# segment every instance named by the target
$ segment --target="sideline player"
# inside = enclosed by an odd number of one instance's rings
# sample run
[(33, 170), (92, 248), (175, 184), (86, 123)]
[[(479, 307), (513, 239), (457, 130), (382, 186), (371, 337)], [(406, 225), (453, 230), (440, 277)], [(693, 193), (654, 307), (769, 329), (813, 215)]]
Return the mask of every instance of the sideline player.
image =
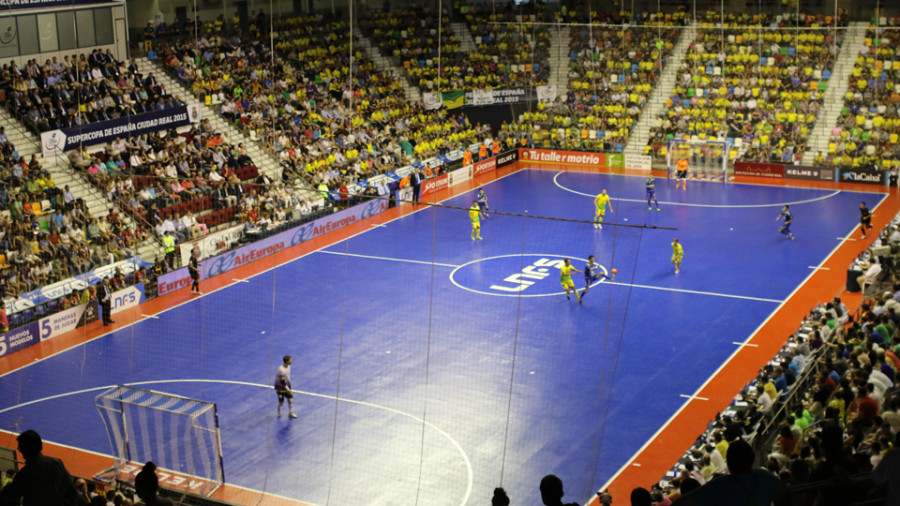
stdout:
[(867, 238), (866, 232), (867, 228), (872, 229), (871, 221), (872, 215), (865, 202), (861, 202), (860, 207), (860, 222), (862, 234), (862, 238)]
[(192, 249), (189, 264), (189, 272), (192, 282), (190, 292), (195, 295), (204, 295), (200, 290), (199, 283), (200, 272), (199, 274), (198, 249)]
[(562, 285), (565, 290), (567, 299), (570, 300), (570, 289), (572, 290), (580, 304), (582, 300), (576, 287), (571, 277), (572, 271), (581, 273), (582, 271), (576, 269), (571, 264), (570, 259), (566, 258), (564, 260), (564, 264), (561, 268), (561, 276), (560, 280)]
[(602, 224), (606, 211), (607, 206), (611, 212), (613, 207), (609, 204), (610, 198), (607, 194), (607, 190), (603, 188), (602, 192), (595, 197), (594, 201), (596, 209), (594, 220), (594, 228), (598, 229), (602, 229)]
[(480, 233), (480, 220), (481, 208), (480, 208), (477, 200), (475, 200), (472, 205), (469, 209), (469, 215), (472, 227), (471, 238), (473, 241), (477, 239), (482, 240)]
[(790, 231), (790, 226), (792, 222), (792, 216), (789, 210), (789, 205), (784, 205), (782, 210), (780, 214), (776, 217), (776, 221), (781, 220), (779, 219), (784, 218), (784, 223), (780, 229), (780, 233), (785, 234), (792, 240), (795, 239), (793, 235)]
[(684, 254), (683, 247), (676, 237), (671, 244), (673, 252), (672, 254), (671, 261), (675, 266), (675, 272), (677, 275), (680, 271), (680, 266), (682, 262)]
[(647, 198), (648, 210), (652, 210), (651, 203), (651, 199), (655, 204), (656, 210), (660, 211), (657, 199), (655, 195), (655, 179), (652, 173), (651, 173), (645, 183)]
[(284, 400), (287, 399), (289, 410), (289, 418), (294, 419), (298, 416), (292, 411), (292, 401), (293, 397), (291, 389), (290, 374), (290, 367), (292, 360), (290, 355), (283, 356), (283, 364), (278, 367), (274, 384), (274, 387), (278, 397), (278, 416), (280, 416)]
[(584, 271), (585, 287), (581, 293), (581, 297), (583, 298), (589, 290), (590, 286), (599, 279), (604, 278), (613, 281), (616, 274), (616, 269), (611, 270), (611, 276), (600, 272), (600, 264), (595, 262), (595, 257), (592, 253), (588, 258)]
[(677, 190), (680, 183), (682, 185), (682, 189), (686, 191), (686, 184), (688, 173), (688, 161), (685, 157), (676, 162), (677, 172), (676, 176), (677, 178), (676, 185), (675, 189)]
[(486, 219), (488, 218), (488, 213), (489, 207), (487, 201), (487, 196), (483, 189), (484, 188), (479, 188), (476, 200), (481, 210), (481, 218)]

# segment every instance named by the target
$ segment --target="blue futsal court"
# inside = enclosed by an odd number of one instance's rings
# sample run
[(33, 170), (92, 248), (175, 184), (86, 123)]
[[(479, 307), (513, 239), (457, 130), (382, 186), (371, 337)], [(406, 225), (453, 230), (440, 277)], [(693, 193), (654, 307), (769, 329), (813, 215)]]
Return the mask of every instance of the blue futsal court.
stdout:
[[(107, 386), (125, 383), (217, 403), (227, 483), (316, 504), (487, 504), (495, 486), (504, 486), (515, 504), (539, 504), (539, 478), (552, 471), (566, 482), (566, 500), (584, 502), (655, 433), (734, 351), (807, 278), (856, 226), (859, 202), (876, 207), (882, 194), (690, 181), (687, 191), (675, 190), (673, 181), (656, 180), (661, 212), (647, 211), (643, 177), (523, 169), (484, 186), (492, 209), (531, 217), (493, 215), (482, 223), (483, 241), (471, 241), (467, 210), (422, 206), (421, 210), (280, 266), (4, 376), (0, 428), (13, 432), (35, 427), (47, 440), (109, 455), (109, 441), (92, 399)], [(596, 283), (581, 305), (562, 294), (557, 263), (568, 256), (579, 270), (591, 252), (605, 269), (618, 268), (616, 280)], [(270, 386), (283, 354), (292, 354), (296, 420), (276, 416), (276, 399)], [(593, 219), (593, 197), (605, 187), (613, 199), (602, 231), (584, 222)], [(775, 219), (785, 203), (794, 211), (794, 242), (782, 235)], [(676, 276), (669, 260), (674, 236), (685, 246), (683, 270)], [(442, 202), (447, 206), (470, 207), (475, 190)]]

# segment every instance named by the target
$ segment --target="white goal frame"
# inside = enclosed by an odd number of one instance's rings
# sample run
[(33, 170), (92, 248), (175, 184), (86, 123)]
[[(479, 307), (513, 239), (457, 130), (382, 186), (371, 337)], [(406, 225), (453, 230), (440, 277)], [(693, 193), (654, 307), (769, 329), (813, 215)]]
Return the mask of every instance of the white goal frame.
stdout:
[(677, 161), (687, 158), (688, 163), (688, 178), (693, 179), (723, 181), (728, 181), (727, 169), (730, 157), (731, 144), (727, 141), (715, 140), (673, 138), (668, 140), (666, 157), (667, 177), (671, 179), (677, 175)]
[(165, 475), (169, 480), (160, 479), (161, 486), (208, 497), (225, 482), (221, 439), (216, 404), (167, 393), (118, 385), (108, 389), (97, 396), (94, 401), (106, 428), (114, 459), (114, 466), (97, 477), (132, 484), (138, 471), (147, 461), (153, 461), (159, 469), (158, 475)]

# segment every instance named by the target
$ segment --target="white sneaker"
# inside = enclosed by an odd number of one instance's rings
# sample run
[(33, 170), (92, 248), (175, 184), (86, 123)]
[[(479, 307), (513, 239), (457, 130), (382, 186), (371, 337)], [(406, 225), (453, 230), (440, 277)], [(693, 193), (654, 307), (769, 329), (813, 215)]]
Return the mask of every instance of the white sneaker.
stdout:
[(293, 412), (289, 413), (289, 418), (294, 419), (298, 418), (296, 417), (298, 416), (294, 413)]

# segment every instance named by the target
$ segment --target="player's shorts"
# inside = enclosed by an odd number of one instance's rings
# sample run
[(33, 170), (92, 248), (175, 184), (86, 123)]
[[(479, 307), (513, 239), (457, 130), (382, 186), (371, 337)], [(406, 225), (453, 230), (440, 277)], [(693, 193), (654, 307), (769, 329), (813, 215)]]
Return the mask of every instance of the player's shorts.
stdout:
[(585, 285), (590, 285), (592, 284), (603, 277), (605, 277), (601, 274), (597, 274), (599, 275), (591, 276), (585, 276)]
[(472, 221), (471, 223), (473, 228), (478, 229), (480, 228), (480, 222), (478, 221)]
[(286, 399), (292, 399), (293, 397), (292, 393), (289, 389), (285, 391), (279, 390), (277, 391), (276, 391), (278, 399), (281, 402), (285, 400)]
[(597, 208), (596, 210), (596, 214), (600, 216), (604, 216), (606, 211), (605, 207), (603, 208)]
[(655, 190), (647, 190), (646, 193), (648, 198), (652, 198), (655, 197)]
[(479, 202), (478, 205), (481, 210), (485, 210), (487, 207), (487, 203), (485, 203)]
[(673, 255), (672, 258), (672, 262), (675, 263), (679, 263), (682, 261), (683, 257), (683, 255)]
[(677, 173), (677, 178), (680, 179), (686, 179), (687, 177), (687, 170), (678, 170)]
[(575, 284), (570, 277), (561, 280), (561, 285), (565, 288), (575, 288)]

